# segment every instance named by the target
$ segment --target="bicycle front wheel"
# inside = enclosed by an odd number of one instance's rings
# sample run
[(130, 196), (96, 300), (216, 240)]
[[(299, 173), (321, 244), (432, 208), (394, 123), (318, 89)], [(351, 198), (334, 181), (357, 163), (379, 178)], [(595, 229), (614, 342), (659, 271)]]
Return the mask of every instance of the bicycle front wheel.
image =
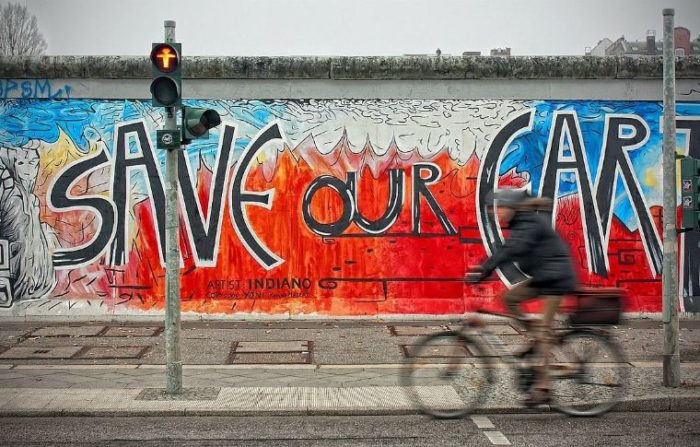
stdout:
[(568, 415), (577, 416), (598, 416), (610, 410), (623, 397), (629, 369), (621, 349), (617, 343), (607, 335), (597, 331), (581, 329), (565, 334), (552, 348), (551, 356), (552, 360), (550, 367), (553, 389), (554, 409)]
[(461, 417), (472, 412), (483, 402), (493, 374), (490, 357), (486, 356), (478, 338), (456, 332), (446, 332), (430, 335), (421, 339), (415, 344), (406, 346), (407, 361), (402, 376), (402, 382), (410, 399), (423, 412), (437, 418), (452, 418)]

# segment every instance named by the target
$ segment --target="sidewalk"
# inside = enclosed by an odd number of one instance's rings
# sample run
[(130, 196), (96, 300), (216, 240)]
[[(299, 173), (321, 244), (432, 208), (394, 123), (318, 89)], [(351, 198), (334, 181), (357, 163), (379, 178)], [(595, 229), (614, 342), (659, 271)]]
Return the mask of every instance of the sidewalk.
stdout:
[[(181, 336), (184, 394), (173, 399), (162, 392), (165, 382), (163, 327), (156, 324), (88, 323), (26, 323), (4, 324), (0, 331), (0, 415), (157, 415), (400, 414), (417, 412), (400, 384), (401, 366), (410, 347), (421, 335), (447, 329), (451, 322), (415, 322), (344, 321), (226, 322), (185, 322)], [(626, 351), (630, 376), (630, 387), (625, 401), (617, 407), (617, 411), (700, 411), (700, 320), (683, 321), (681, 325), (682, 387), (675, 389), (662, 387), (662, 329), (659, 321), (634, 320), (614, 330)], [(500, 375), (481, 413), (525, 411), (517, 404), (521, 401), (509, 372)], [(426, 378), (420, 384), (420, 392), (447, 406), (460, 401), (458, 390)], [(514, 350), (524, 342), (524, 337), (512, 327), (504, 323), (492, 326), (502, 341)]]

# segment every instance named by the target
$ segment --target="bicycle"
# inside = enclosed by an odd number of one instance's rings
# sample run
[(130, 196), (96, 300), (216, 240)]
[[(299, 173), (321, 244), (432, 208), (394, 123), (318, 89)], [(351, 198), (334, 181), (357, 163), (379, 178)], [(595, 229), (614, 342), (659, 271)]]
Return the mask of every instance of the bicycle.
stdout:
[[(515, 371), (517, 389), (525, 395), (531, 391), (536, 379), (536, 358), (535, 341), (530, 341), (526, 349), (517, 354), (512, 353), (481, 318), (471, 317), (458, 329), (425, 336), (413, 345), (402, 375), (402, 382), (410, 397), (423, 412), (437, 418), (457, 418), (473, 413), (482, 404), (495, 380), (495, 372), (504, 371), (504, 366)], [(553, 340), (550, 354), (551, 398), (550, 407), (556, 411), (572, 416), (596, 416), (606, 413), (622, 398), (627, 380), (628, 369), (623, 351), (606, 326), (619, 323), (623, 293), (622, 289), (581, 289), (574, 295), (577, 305), (564, 328), (553, 328)], [(443, 407), (419, 384), (450, 385), (456, 390), (463, 404), (457, 408)], [(513, 319), (525, 327), (528, 322), (511, 315), (481, 310), (480, 313)]]

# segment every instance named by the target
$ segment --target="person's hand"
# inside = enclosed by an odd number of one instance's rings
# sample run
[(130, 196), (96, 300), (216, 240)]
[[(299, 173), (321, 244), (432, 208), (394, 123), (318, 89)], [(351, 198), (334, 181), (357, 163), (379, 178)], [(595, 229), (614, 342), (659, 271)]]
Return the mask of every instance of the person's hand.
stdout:
[(470, 269), (466, 276), (467, 282), (472, 283), (478, 283), (485, 279), (485, 270), (481, 266), (477, 266)]

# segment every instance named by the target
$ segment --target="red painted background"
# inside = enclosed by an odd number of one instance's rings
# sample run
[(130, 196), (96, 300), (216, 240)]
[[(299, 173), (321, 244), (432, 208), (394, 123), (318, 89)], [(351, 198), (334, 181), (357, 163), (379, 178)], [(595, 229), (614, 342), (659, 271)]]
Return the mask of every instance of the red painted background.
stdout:
[[(500, 308), (494, 297), (506, 288), (495, 275), (491, 281), (475, 286), (462, 282), (463, 274), (468, 267), (481, 261), (485, 255), (478, 228), (474, 200), (479, 162), (475, 155), (461, 166), (450, 158), (446, 149), (427, 161), (415, 153), (400, 153), (394, 145), (380, 158), (370, 146), (354, 154), (343, 139), (328, 155), (322, 155), (309, 138), (292, 150), (286, 147), (275, 159), (256, 164), (250, 171), (246, 188), (252, 191), (276, 190), (271, 210), (247, 205), (250, 222), (265, 244), (286, 262), (269, 271), (261, 267), (242, 246), (231, 224), (228, 211), (224, 213), (216, 268), (195, 267), (182, 222), (180, 237), (184, 266), (182, 270), (182, 311), (214, 313), (248, 312), (339, 315), (366, 315), (407, 313), (428, 314), (457, 314), (483, 307)], [(148, 199), (133, 207), (138, 228), (127, 264), (118, 268), (95, 264), (76, 270), (58, 272), (58, 283), (53, 295), (61, 296), (62, 289), (79, 298), (101, 297), (110, 306), (126, 303), (140, 309), (162, 308), (164, 303), (164, 269), (160, 266), (150, 203)], [(556, 219), (558, 229), (571, 246), (583, 284), (619, 286), (629, 290), (627, 311), (660, 311), (660, 280), (652, 277), (639, 235), (613, 218), (608, 251), (610, 270), (608, 277), (603, 278), (588, 272), (577, 196), (561, 198)], [(380, 236), (366, 235), (352, 224), (342, 237), (323, 238), (311, 232), (302, 220), (301, 205), (303, 195), (313, 179), (323, 174), (330, 174), (344, 180), (348, 171), (358, 171), (358, 208), (367, 219), (380, 217), (385, 212), (389, 169), (404, 169), (406, 174), (404, 206), (399, 219), (387, 233)], [(427, 204), (421, 203), (421, 235), (411, 234), (411, 166), (418, 161), (434, 163), (442, 169), (440, 181), (428, 186), (457, 231), (458, 235), (446, 235)], [(312, 201), (313, 215), (320, 221), (331, 222), (341, 214), (342, 201), (334, 192), (324, 188)], [(309, 279), (311, 288), (251, 288), (249, 281), (268, 279), (280, 280)], [(196, 175), (200, 199), (206, 209), (212, 172), (202, 163)], [(525, 180), (512, 171), (501, 177), (501, 184), (521, 185)], [(61, 213), (61, 220), (81, 219), (79, 214)], [(655, 207), (652, 212), (660, 231), (660, 211)], [(55, 220), (57, 216), (44, 209), (43, 218)], [(85, 237), (90, 237), (90, 225), (84, 226)], [(75, 186), (75, 194), (80, 193), (81, 183)], [(89, 284), (83, 278), (95, 276)]]

